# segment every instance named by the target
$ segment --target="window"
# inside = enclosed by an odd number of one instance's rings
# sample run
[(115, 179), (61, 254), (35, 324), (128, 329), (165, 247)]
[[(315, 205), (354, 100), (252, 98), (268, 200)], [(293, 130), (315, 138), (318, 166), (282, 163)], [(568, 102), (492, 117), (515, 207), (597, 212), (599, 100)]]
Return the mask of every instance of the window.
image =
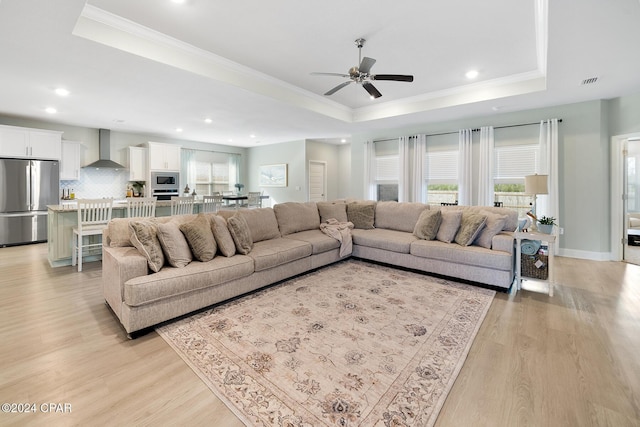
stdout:
[(234, 190), (235, 183), (238, 182), (239, 172), (238, 164), (240, 155), (236, 154), (211, 152), (200, 150), (183, 150), (183, 154), (186, 158), (185, 170), (183, 170), (183, 181), (191, 186), (195, 185), (195, 190), (198, 195), (210, 195), (216, 192)]
[(425, 158), (426, 164), (424, 168), (425, 174), (424, 179), (427, 189), (427, 204), (438, 205), (442, 203), (455, 203), (458, 199), (458, 149), (430, 151), (428, 148)]
[(385, 156), (376, 156), (376, 172), (375, 172), (377, 191), (377, 200), (382, 201), (397, 201), (398, 199), (399, 162), (399, 155), (387, 155)]

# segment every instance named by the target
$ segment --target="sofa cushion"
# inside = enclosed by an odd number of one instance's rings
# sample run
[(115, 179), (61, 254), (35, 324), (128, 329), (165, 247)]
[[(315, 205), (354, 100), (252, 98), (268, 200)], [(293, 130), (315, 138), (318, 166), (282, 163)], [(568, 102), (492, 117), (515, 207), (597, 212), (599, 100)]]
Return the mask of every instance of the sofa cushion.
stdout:
[(177, 223), (173, 222), (157, 224), (157, 236), (162, 248), (164, 254), (169, 265), (178, 268), (188, 265), (193, 260), (192, 253), (186, 240)]
[(317, 207), (315, 202), (300, 203), (294, 202), (288, 202), (284, 203), (276, 204), (273, 208), (281, 235), (285, 236), (292, 233), (309, 230), (318, 229), (320, 224), (320, 218)]
[(199, 214), (195, 220), (180, 225), (180, 230), (186, 238), (188, 245), (192, 252), (195, 259), (202, 262), (207, 262), (214, 258), (217, 248), (211, 227), (211, 223), (209, 219), (202, 214)]
[(395, 252), (409, 254), (411, 243), (418, 240), (413, 234), (394, 230), (382, 229), (362, 230), (354, 229), (352, 232), (353, 245), (357, 245), (371, 247)]
[(410, 253), (415, 256), (445, 261), (453, 263), (483, 267), (507, 271), (511, 271), (513, 264), (513, 258), (510, 253), (487, 249), (476, 246), (461, 246), (457, 244), (447, 243), (435, 240), (430, 241), (426, 240), (417, 240), (411, 244)]
[(179, 269), (167, 266), (157, 273), (138, 277), (128, 280), (124, 285), (124, 302), (130, 306), (137, 306), (187, 293), (196, 290), (216, 286), (230, 281), (251, 275), (254, 270), (254, 263), (251, 258), (241, 255), (237, 255), (233, 257), (217, 257), (206, 263), (195, 261), (183, 268)]
[(347, 204), (343, 201), (335, 201), (333, 202), (318, 202), (316, 203), (320, 217), (320, 222), (324, 223), (329, 219), (335, 219), (339, 222), (348, 222), (347, 211)]
[(249, 255), (254, 261), (254, 267), (255, 271), (260, 271), (275, 267), (283, 264), (310, 256), (312, 252), (311, 244), (301, 241), (285, 238), (278, 238), (255, 243), (253, 248)]
[(129, 247), (133, 246), (131, 239), (131, 232), (129, 226), (130, 218), (114, 218), (109, 222), (108, 226), (109, 246), (114, 247)]
[(157, 236), (157, 225), (154, 219), (149, 219), (145, 220), (133, 220), (129, 222), (129, 226), (131, 234), (130, 240), (136, 248), (147, 260), (148, 266), (152, 271), (157, 272), (161, 270), (164, 264), (165, 260), (161, 245)]
[(451, 243), (454, 239), (460, 226), (461, 221), (462, 217), (462, 210), (441, 210), (442, 216), (442, 220), (437, 233), (436, 238), (438, 240), (447, 243)]
[(309, 230), (287, 235), (286, 238), (289, 239), (297, 240), (309, 243), (312, 247), (312, 254), (317, 254), (326, 252), (335, 249), (340, 248), (340, 242), (319, 230)]
[(428, 205), (422, 203), (408, 202), (399, 203), (394, 201), (381, 201), (376, 203), (375, 216), (375, 228), (384, 228), (412, 233), (420, 215), (423, 211), (429, 209)]
[(211, 219), (211, 225), (213, 234), (217, 244), (217, 247), (222, 255), (229, 257), (235, 255), (236, 251), (235, 243), (229, 231), (226, 219), (221, 216), (215, 215)]
[(246, 255), (252, 250), (254, 243), (247, 222), (243, 215), (235, 214), (228, 219), (227, 222), (229, 231), (234, 241), (237, 252)]
[(373, 229), (374, 227), (376, 202), (372, 201), (360, 201), (356, 202), (351, 202), (347, 204), (347, 214), (348, 220), (354, 224), (354, 228), (359, 229)]
[(493, 212), (483, 211), (487, 218), (485, 224), (481, 231), (472, 244), (483, 247), (491, 250), (493, 237), (499, 233), (504, 227), (504, 225), (507, 219), (507, 215), (500, 215), (492, 213)]
[(273, 209), (269, 207), (270, 208), (248, 209), (244, 209), (238, 212), (246, 221), (250, 231), (252, 239), (254, 243), (264, 240), (282, 237), (281, 236), (276, 217)]
[(479, 213), (469, 212), (463, 212), (459, 229), (455, 236), (454, 241), (460, 245), (464, 246), (468, 246), (473, 242), (484, 226), (486, 221), (486, 216)]
[(422, 211), (414, 228), (413, 233), (418, 239), (433, 240), (436, 236), (442, 219), (441, 210), (432, 210), (428, 209), (423, 211)]

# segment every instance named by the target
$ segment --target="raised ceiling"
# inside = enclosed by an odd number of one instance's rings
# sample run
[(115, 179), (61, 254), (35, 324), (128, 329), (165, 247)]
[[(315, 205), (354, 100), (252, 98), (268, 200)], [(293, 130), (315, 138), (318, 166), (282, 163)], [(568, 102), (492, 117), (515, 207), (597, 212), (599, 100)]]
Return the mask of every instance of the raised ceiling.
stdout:
[[(640, 79), (636, 78), (640, 63), (639, 1), (566, 0), (548, 5), (545, 0), (488, 0), (480, 3), (458, 0), (435, 2), (413, 1), (326, 1), (314, 4), (292, 0), (233, 2), (187, 0), (180, 5), (170, 0), (68, 0), (59, 3), (46, 0), (1, 0), (0, 5), (0, 53), (4, 61), (0, 71), (0, 113), (80, 125), (230, 145), (249, 146), (303, 139), (338, 140), (359, 132), (374, 131), (464, 117), (527, 109), (640, 92)], [(312, 76), (312, 71), (345, 73), (359, 61), (354, 39), (366, 38), (363, 55), (377, 59), (373, 73), (414, 74), (414, 83), (375, 81), (383, 96), (373, 101), (359, 85), (351, 84), (329, 98), (321, 95), (344, 80), (338, 77)], [(52, 90), (61, 86), (72, 92), (61, 99)], [(464, 76), (472, 68), (480, 73), (473, 83)], [(52, 117), (43, 112), (47, 106), (55, 106), (59, 113)], [(595, 84), (581, 85), (582, 79), (599, 77)]]

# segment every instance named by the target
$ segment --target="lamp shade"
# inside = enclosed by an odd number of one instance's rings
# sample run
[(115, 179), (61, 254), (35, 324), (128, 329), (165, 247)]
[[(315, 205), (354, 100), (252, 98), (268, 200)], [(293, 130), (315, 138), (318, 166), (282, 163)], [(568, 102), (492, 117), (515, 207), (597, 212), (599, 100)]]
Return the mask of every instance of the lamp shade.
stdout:
[(533, 175), (525, 176), (525, 193), (533, 195), (542, 194), (548, 194), (548, 188), (547, 183), (548, 179), (548, 175), (537, 175)]

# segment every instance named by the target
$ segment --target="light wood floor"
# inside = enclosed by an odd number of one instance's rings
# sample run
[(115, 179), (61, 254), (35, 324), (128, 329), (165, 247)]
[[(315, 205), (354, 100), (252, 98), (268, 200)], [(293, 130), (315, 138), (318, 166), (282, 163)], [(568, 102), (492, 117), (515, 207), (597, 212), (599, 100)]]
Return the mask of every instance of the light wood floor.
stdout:
[[(0, 413), (0, 425), (93, 425), (202, 425), (231, 427), (242, 425), (164, 341), (154, 332), (130, 341), (102, 300), (100, 263), (86, 263), (81, 274), (69, 267), (49, 268), (44, 244), (0, 249), (0, 403), (35, 403), (39, 409), (37, 414)], [(559, 283), (554, 297), (526, 291), (514, 295), (498, 294), (481, 328), (463, 368), (440, 414), (437, 426), (640, 426), (640, 267), (632, 264), (557, 258), (556, 277)], [(42, 403), (71, 403), (71, 413), (41, 413)]]

